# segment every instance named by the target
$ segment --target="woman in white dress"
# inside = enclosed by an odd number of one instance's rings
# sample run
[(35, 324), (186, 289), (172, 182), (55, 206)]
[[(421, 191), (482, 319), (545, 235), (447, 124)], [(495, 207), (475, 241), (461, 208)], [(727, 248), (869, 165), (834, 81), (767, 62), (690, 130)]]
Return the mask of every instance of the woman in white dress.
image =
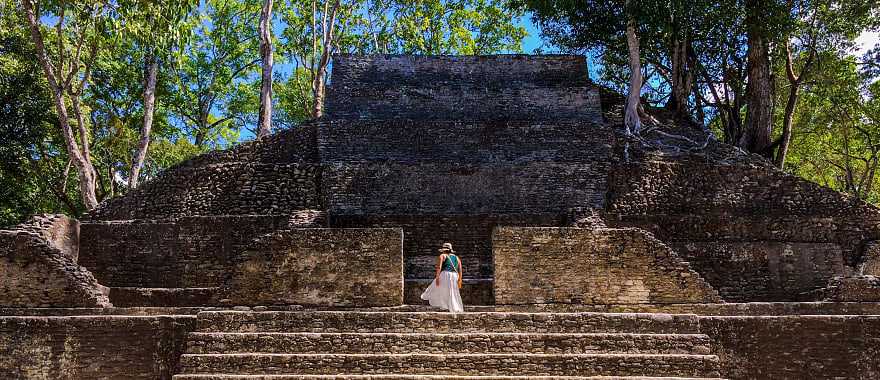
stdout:
[(429, 301), (431, 306), (444, 308), (451, 312), (463, 312), (463, 305), (459, 291), (462, 285), (461, 270), (461, 263), (452, 248), (451, 243), (444, 243), (440, 249), (440, 254), (438, 258), (435, 278), (421, 296), (421, 299)]

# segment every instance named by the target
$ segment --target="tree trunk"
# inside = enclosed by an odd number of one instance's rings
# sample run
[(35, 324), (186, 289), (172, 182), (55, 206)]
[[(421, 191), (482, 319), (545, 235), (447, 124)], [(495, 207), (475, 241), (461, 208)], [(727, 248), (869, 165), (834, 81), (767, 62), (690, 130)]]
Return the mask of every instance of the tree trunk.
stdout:
[(153, 121), (155, 101), (155, 90), (157, 82), (158, 64), (158, 60), (153, 54), (149, 54), (146, 58), (146, 67), (143, 98), (144, 115), (139, 144), (131, 166), (129, 181), (129, 189), (135, 189), (138, 185), (140, 171), (143, 166), (147, 153), (150, 140), (151, 130)]
[(688, 52), (689, 43), (687, 37), (676, 37), (673, 43), (671, 55), (672, 72), (671, 73), (671, 84), (672, 90), (667, 107), (680, 116), (684, 116), (688, 115), (688, 99), (691, 92), (691, 86), (693, 82), (693, 77), (690, 71)]
[(774, 163), (780, 169), (784, 169), (785, 161), (790, 143), (793, 126), (793, 116), (799, 96), (799, 89), (804, 77), (809, 71), (815, 58), (815, 50), (812, 50), (803, 67), (799, 75), (794, 72), (794, 64), (791, 51), (790, 43), (786, 41), (786, 76), (790, 84), (789, 93), (784, 113), (783, 128), (778, 149), (776, 155)]
[[(72, 126), (70, 125), (68, 111), (64, 100), (65, 92), (63, 85), (63, 79), (56, 76), (55, 70), (49, 59), (48, 53), (44, 44), (38, 20), (31, 0), (24, 0), (22, 3), (29, 26), (31, 36), (36, 48), (37, 57), (41, 65), (52, 93), (61, 131), (65, 141), (65, 145), (70, 159), (76, 167), (79, 175), (79, 186), (82, 199), (85, 206), (89, 210), (93, 209), (98, 205), (95, 188), (95, 173), (94, 168), (88, 156), (84, 156), (75, 138)], [(82, 136), (84, 140), (88, 136)]]
[(312, 116), (316, 118), (323, 116), (323, 106), (325, 94), (325, 89), (327, 69), (332, 54), (334, 35), (335, 18), (340, 4), (340, 0), (336, 0), (328, 16), (327, 7), (327, 3), (325, 3), (325, 8), (322, 17), (322, 46), (321, 57), (316, 67), (314, 81), (312, 86), (314, 99)]
[[(759, 17), (749, 17), (747, 62), (748, 80), (746, 88), (747, 98), (747, 117), (745, 130), (737, 145), (747, 151), (760, 154), (768, 158), (773, 158), (770, 150), (771, 142), (773, 102), (773, 89), (769, 53), (769, 44), (767, 39), (758, 24), (762, 22)], [(757, 1), (753, 0), (747, 5), (749, 14), (756, 15), (759, 11)]]
[(629, 61), (629, 66), (631, 75), (624, 120), (627, 134), (638, 134), (642, 125), (638, 110), (640, 103), (640, 93), (642, 85), (642, 78), (640, 61), (639, 40), (636, 30), (637, 26), (634, 18), (630, 17), (627, 23), (626, 32)]
[(793, 115), (799, 94), (799, 83), (797, 84), (792, 84), (789, 90), (789, 94), (785, 109), (782, 132), (777, 153), (775, 158), (774, 163), (779, 169), (784, 169), (784, 164), (791, 138), (792, 130)]
[(260, 49), (262, 64), (262, 80), (260, 94), (260, 105), (257, 138), (259, 139), (264, 137), (271, 133), (272, 103), (272, 90), (273, 50), (271, 38), (271, 27), (273, 0), (264, 0), (261, 14), (259, 27), (260, 37)]

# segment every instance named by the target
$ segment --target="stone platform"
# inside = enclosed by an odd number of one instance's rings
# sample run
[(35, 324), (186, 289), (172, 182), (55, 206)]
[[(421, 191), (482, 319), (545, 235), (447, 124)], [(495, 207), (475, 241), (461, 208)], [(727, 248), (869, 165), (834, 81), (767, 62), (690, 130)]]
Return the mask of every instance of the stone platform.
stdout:
[(720, 304), (692, 305), (695, 312), (718, 311), (716, 316), (685, 313), (685, 305), (642, 305), (627, 313), (611, 312), (623, 306), (593, 307), (595, 311), (544, 312), (524, 311), (495, 311), (501, 307), (470, 307), (465, 314), (436, 313), (425, 307), (370, 308), (328, 311), (286, 306), (230, 309), (204, 308), (2, 309), (0, 314), (0, 377), (14, 379), (87, 379), (108, 378), (143, 379), (283, 379), (434, 379), (438, 378), (491, 379), (591, 378), (652, 379), (670, 378), (783, 379), (826, 378), (873, 379), (880, 371), (876, 355), (880, 333), (880, 315), (851, 315), (856, 311), (877, 314), (877, 304), (818, 303), (790, 304)]

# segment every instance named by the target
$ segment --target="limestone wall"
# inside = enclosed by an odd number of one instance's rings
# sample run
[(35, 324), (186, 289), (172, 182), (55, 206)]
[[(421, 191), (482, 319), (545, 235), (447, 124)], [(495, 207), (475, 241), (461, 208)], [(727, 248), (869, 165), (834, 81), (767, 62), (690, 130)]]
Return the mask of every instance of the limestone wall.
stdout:
[(670, 249), (644, 231), (637, 229), (523, 228), (502, 228), (496, 229), (493, 235), (493, 251), (495, 259), (495, 296), (497, 304), (574, 303), (595, 304), (672, 303), (718, 302), (719, 298), (716, 292)]
[(39, 216), (24, 224), (10, 230), (0, 230), (0, 291), (0, 305), (7, 307), (103, 307), (110, 306), (105, 290), (95, 279), (90, 272), (76, 263), (76, 249), (73, 243), (76, 239), (76, 221), (62, 216)]
[(580, 163), (609, 159), (613, 135), (612, 130), (597, 123), (568, 121), (542, 122), (516, 121), (496, 122), (389, 120), (328, 120), (318, 123), (319, 149), (323, 159), (339, 163), (354, 163), (373, 160), (389, 160), (404, 163), (433, 162), (466, 162), (470, 164), (515, 163), (535, 162)]
[(330, 222), (331, 227), (345, 228), (358, 227), (362, 228), (369, 227), (402, 228), (403, 232), (405, 267), (405, 278), (410, 279), (433, 279), (435, 272), (436, 262), (438, 254), (437, 249), (445, 242), (452, 243), (457, 255), (461, 258), (464, 278), (491, 278), (494, 274), (494, 265), (492, 255), (492, 230), (498, 226), (557, 226), (562, 224), (560, 216), (552, 214), (521, 214), (501, 215), (490, 214), (486, 215), (375, 215), (368, 216), (358, 215), (331, 215)]
[(262, 305), (287, 304), (364, 307), (369, 306), (395, 306), (403, 304), (403, 235), (401, 229), (326, 229), (321, 228), (277, 231), (261, 238), (242, 253), (229, 279), (225, 284), (221, 297), (228, 299), (228, 303), (238, 305)]
[(593, 124), (537, 124), (525, 122), (503, 123), (407, 122), (372, 121), (351, 122), (322, 123), (319, 128), (320, 153), (324, 164), (321, 181), (328, 211), (337, 214), (451, 214), (559, 213), (570, 207), (601, 207), (604, 202), (607, 173), (612, 152), (612, 131)]
[(314, 126), (307, 125), (291, 130), (281, 131), (264, 140), (246, 143), (232, 149), (211, 152), (196, 157), (167, 170), (129, 193), (104, 202), (89, 214), (90, 219), (103, 220), (163, 219), (199, 215), (255, 215), (282, 214), (304, 209), (323, 209), (319, 185), (320, 172)]
[(195, 316), (100, 316), (44, 317), (0, 316), (0, 378), (38, 380), (122, 379), (169, 380), (178, 371), (179, 357), (185, 348), (185, 334), (195, 328)]
[(710, 163), (698, 158), (674, 160), (651, 160), (614, 167), (609, 182), (609, 194), (605, 218), (610, 226), (630, 226), (646, 229), (670, 246), (686, 260), (729, 301), (790, 301), (814, 299), (816, 290), (825, 286), (830, 278), (852, 274), (863, 260), (865, 244), (880, 237), (880, 211), (859, 200), (781, 172), (762, 162)]
[(90, 270), (102, 285), (112, 287), (165, 288), (186, 288), (215, 287), (221, 284), (234, 264), (235, 259), (256, 237), (287, 226), (287, 216), (220, 216), (214, 217), (191, 217), (160, 221), (82, 223), (81, 228), (81, 246), (79, 263)]
[(788, 380), (817, 379), (880, 379), (880, 316), (779, 316), (773, 317), (753, 316), (733, 317), (700, 317), (700, 331), (713, 339), (713, 354), (719, 355), (722, 364), (721, 377), (733, 380), (772, 379)]
[[(90, 269), (101, 284), (112, 288), (110, 294), (125, 306), (226, 305), (306, 304), (355, 306), (392, 305), (402, 304), (403, 273), (401, 231), (385, 229), (321, 229), (322, 218), (313, 219), (317, 224), (306, 223), (298, 217), (280, 216), (210, 216), (147, 221), (85, 223), (81, 225), (82, 246), (79, 264)], [(382, 276), (374, 276), (371, 266), (382, 268)], [(288, 230), (291, 226), (308, 227)]]
[(354, 56), (335, 56), (332, 77), (326, 107), (329, 118), (336, 119), (483, 120), (601, 120), (598, 92), (589, 86), (585, 59), (580, 56), (529, 56), (525, 55), (452, 57), (446, 56), (392, 56), (388, 55)]

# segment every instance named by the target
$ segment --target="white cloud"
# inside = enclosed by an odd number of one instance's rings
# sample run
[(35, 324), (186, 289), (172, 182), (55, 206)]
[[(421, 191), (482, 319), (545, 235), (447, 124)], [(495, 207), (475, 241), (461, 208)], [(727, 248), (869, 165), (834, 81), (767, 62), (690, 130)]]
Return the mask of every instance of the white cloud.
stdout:
[(863, 32), (855, 41), (856, 45), (854, 53), (858, 56), (861, 56), (865, 53), (870, 49), (876, 46), (880, 41), (880, 32)]

